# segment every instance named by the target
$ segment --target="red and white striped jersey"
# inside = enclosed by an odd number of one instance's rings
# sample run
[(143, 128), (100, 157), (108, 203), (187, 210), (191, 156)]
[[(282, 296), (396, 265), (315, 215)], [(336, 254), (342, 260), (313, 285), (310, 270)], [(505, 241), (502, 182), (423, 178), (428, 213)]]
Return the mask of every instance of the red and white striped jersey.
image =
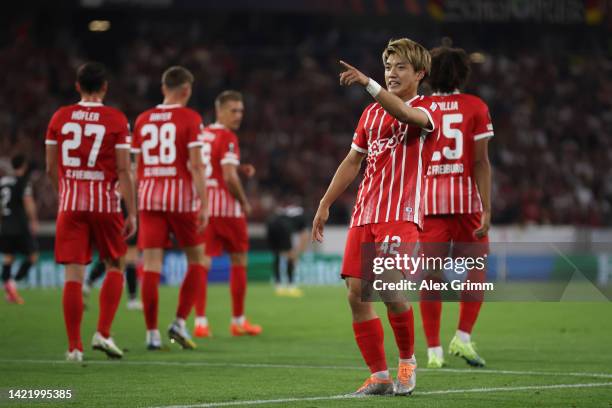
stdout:
[(137, 118), (134, 129), (133, 146), (133, 152), (140, 154), (137, 161), (138, 171), (138, 208), (142, 211), (183, 212), (194, 212), (199, 210), (201, 202), (195, 188), (189, 168), (189, 148), (199, 147), (203, 144), (198, 138), (203, 129), (201, 116), (192, 109), (177, 105), (160, 105), (144, 112)]
[(48, 126), (45, 143), (49, 145), (57, 145), (58, 149), (59, 211), (84, 211), (100, 213), (108, 213), (121, 212), (120, 197), (118, 190), (118, 177), (116, 163), (116, 149), (129, 149), (131, 141), (128, 122), (124, 114), (115, 108), (105, 106), (101, 103), (81, 101), (77, 104), (61, 107), (53, 116)]
[(410, 221), (422, 227), (424, 215), (422, 202), (424, 195), (424, 177), (439, 131), (439, 110), (436, 104), (431, 98), (418, 95), (405, 103), (410, 106), (421, 110), (427, 114), (434, 128), (427, 130), (402, 123), (388, 114), (378, 103), (371, 104), (363, 112), (353, 138), (352, 149), (367, 155), (367, 163), (364, 177), (360, 185), (350, 227), (368, 224), (401, 221)]
[(239, 201), (230, 193), (223, 177), (222, 165), (227, 164), (238, 166), (240, 163), (240, 151), (238, 139), (235, 133), (219, 123), (215, 123), (205, 128), (200, 137), (204, 144), (202, 149), (203, 161), (206, 167), (208, 199), (208, 212), (210, 217), (244, 217)]
[(426, 173), (425, 186), (426, 193), (425, 206), (426, 215), (477, 213), (482, 211), (482, 203), (473, 174), (475, 147), (476, 141), (494, 136), (491, 119), (487, 105), (479, 98), (475, 96), (457, 92), (450, 94), (435, 94), (431, 97), (437, 102), (441, 112), (441, 136), (437, 144)]

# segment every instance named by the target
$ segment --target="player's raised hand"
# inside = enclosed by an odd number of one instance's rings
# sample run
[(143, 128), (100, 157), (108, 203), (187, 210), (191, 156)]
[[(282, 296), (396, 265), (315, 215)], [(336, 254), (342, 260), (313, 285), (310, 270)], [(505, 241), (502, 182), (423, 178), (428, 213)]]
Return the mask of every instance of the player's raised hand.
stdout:
[(339, 77), (340, 81), (340, 85), (345, 86), (349, 86), (356, 83), (363, 86), (367, 86), (369, 81), (369, 77), (368, 77), (356, 68), (345, 62), (341, 60), (339, 62), (344, 70)]
[(325, 207), (319, 207), (313, 221), (313, 225), (312, 229), (311, 238), (312, 241), (323, 242), (324, 234), (324, 227), (329, 217), (329, 208)]
[(484, 237), (487, 235), (490, 228), (490, 218), (491, 216), (489, 211), (483, 211), (482, 215), (481, 216), (481, 224), (479, 228), (474, 231), (474, 236), (479, 239)]
[(238, 167), (242, 174), (243, 174), (248, 178), (250, 178), (254, 176), (256, 172), (256, 171), (255, 167), (251, 164), (242, 164)]
[(124, 236), (126, 240), (131, 238), (136, 234), (137, 228), (137, 219), (136, 215), (128, 215), (125, 220), (123, 230), (123, 236)]

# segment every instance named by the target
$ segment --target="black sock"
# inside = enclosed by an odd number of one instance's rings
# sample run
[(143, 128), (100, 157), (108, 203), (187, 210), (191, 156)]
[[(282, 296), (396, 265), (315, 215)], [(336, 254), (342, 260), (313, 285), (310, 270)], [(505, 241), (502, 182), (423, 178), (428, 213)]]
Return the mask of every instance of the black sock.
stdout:
[(3, 264), (2, 269), (2, 282), (5, 283), (11, 278), (11, 268), (12, 264)]
[(27, 259), (25, 260), (24, 260), (20, 266), (16, 275), (15, 278), (16, 281), (19, 281), (27, 277), (29, 270), (32, 265), (32, 263)]
[(132, 263), (128, 263), (125, 268), (125, 274), (127, 283), (128, 295), (130, 300), (137, 298), (137, 285), (136, 266)]
[(97, 280), (104, 275), (105, 271), (105, 265), (102, 261), (98, 261), (92, 270), (88, 277), (87, 282), (89, 286), (93, 286), (96, 280)]
[(281, 283), (280, 269), (280, 266), (281, 258), (279, 253), (275, 251), (274, 256), (274, 277), (276, 285)]
[(291, 285), (294, 283), (294, 261), (290, 259), (288, 259), (287, 262), (287, 268), (288, 284)]

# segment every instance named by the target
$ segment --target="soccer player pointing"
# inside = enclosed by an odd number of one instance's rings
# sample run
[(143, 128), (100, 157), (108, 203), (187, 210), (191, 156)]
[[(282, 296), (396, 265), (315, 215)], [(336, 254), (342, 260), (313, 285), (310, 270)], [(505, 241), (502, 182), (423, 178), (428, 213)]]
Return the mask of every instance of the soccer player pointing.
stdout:
[(356, 83), (363, 86), (378, 101), (366, 107), (356, 128), (350, 151), (338, 168), (320, 204), (313, 222), (312, 239), (321, 242), (330, 206), (359, 174), (363, 159), (367, 157), (367, 166), (359, 190), (349, 229), (341, 273), (348, 288), (348, 299), (352, 313), (355, 338), (362, 355), (372, 374), (357, 391), (356, 395), (410, 394), (415, 387), (414, 328), (413, 310), (407, 302), (386, 302), (389, 321), (393, 329), (400, 356), (397, 380), (394, 384), (389, 375), (383, 343), (384, 337), (382, 324), (371, 303), (362, 301), (362, 272), (361, 268), (362, 244), (387, 242), (413, 244), (418, 241), (418, 229), (423, 223), (423, 179), (438, 131), (439, 109), (430, 99), (417, 94), (418, 84), (429, 72), (431, 59), (428, 51), (419, 44), (406, 38), (390, 41), (382, 54), (387, 90), (350, 65), (342, 63), (346, 69), (340, 76), (340, 84), (346, 86)]

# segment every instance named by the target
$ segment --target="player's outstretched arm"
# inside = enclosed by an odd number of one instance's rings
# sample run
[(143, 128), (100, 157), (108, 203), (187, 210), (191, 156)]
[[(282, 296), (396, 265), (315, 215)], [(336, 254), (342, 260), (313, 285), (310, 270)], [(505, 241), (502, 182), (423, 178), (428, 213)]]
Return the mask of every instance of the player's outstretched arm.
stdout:
[(251, 213), (251, 208), (247, 198), (241, 181), (238, 174), (238, 165), (227, 163), (222, 165), (223, 178), (229, 190), (232, 195), (241, 205), (243, 210), (247, 216)]
[(58, 149), (56, 144), (48, 144), (45, 146), (46, 162), (46, 172), (50, 179), (51, 179), (52, 185), (56, 192), (58, 191), (58, 166), (57, 155)]
[(130, 148), (116, 148), (117, 175), (119, 180), (120, 191), (126, 207), (127, 213), (126, 222), (124, 228), (124, 235), (126, 239), (131, 237), (136, 233), (137, 227), (137, 220), (136, 197), (134, 181), (132, 176), (130, 156)]
[(190, 169), (194, 185), (201, 202), (201, 206), (199, 214), (199, 221), (198, 232), (203, 232), (208, 222), (208, 200), (206, 186), (206, 181), (205, 166), (202, 160), (201, 146), (197, 145), (189, 148), (189, 153)]
[(475, 142), (474, 178), (482, 201), (483, 209), (480, 226), (473, 234), (478, 238), (486, 236), (490, 227), (491, 211), (491, 203), (490, 199), (491, 185), (491, 168), (488, 155), (488, 143), (489, 139), (486, 138)]
[(342, 66), (345, 70), (340, 75), (340, 84), (344, 86), (349, 86), (353, 84), (358, 84), (366, 88), (373, 98), (392, 116), (401, 122), (411, 125), (417, 126), (421, 128), (431, 130), (434, 126), (424, 112), (418, 109), (407, 106), (399, 97), (391, 93), (386, 90), (372, 79), (368, 77), (356, 68), (343, 61), (339, 61)]
[(361, 164), (365, 154), (356, 151), (352, 148), (339, 166), (325, 194), (321, 200), (317, 211), (314, 218), (311, 237), (312, 241), (322, 242), (324, 226), (328, 219), (329, 215), (329, 209), (336, 199), (341, 195), (357, 176), (361, 168)]

